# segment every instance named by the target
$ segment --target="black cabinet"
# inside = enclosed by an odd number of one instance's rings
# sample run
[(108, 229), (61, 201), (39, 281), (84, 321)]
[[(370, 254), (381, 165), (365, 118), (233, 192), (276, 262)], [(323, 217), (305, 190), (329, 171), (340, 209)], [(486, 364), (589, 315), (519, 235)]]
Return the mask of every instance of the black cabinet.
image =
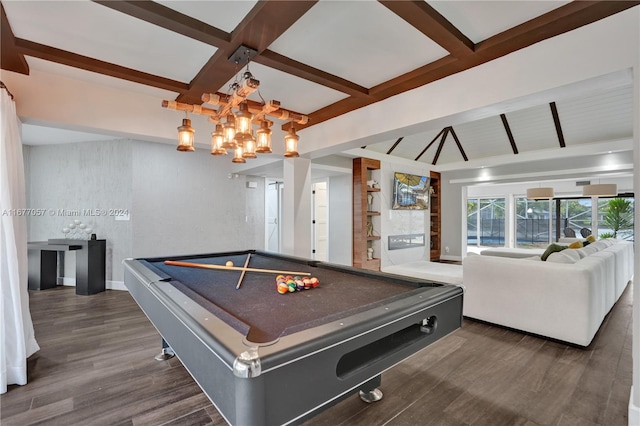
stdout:
[(58, 255), (74, 250), (76, 257), (76, 295), (90, 295), (104, 291), (106, 282), (106, 240), (84, 240), (62, 239), (51, 239), (45, 242), (28, 242), (28, 289), (33, 290), (42, 290), (53, 288), (57, 285), (58, 271)]

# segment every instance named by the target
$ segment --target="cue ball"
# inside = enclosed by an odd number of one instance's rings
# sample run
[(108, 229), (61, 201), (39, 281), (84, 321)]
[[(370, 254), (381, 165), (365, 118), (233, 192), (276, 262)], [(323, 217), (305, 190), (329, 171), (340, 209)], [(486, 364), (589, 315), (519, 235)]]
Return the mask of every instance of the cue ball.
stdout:
[(232, 261), (227, 261), (226, 263), (226, 267), (233, 267), (233, 265), (234, 265)]

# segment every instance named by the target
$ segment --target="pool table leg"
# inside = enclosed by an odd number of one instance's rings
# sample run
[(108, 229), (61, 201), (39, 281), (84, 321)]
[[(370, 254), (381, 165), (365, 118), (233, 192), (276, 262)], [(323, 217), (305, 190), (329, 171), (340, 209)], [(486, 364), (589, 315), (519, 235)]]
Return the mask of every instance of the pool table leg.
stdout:
[(163, 338), (162, 341), (162, 349), (161, 353), (155, 356), (155, 360), (160, 361), (167, 360), (174, 357), (175, 353), (168, 343)]
[(363, 384), (363, 385), (359, 392), (359, 396), (361, 400), (367, 403), (370, 403), (378, 401), (383, 398), (383, 393), (378, 387), (381, 383), (381, 376), (379, 375), (373, 379)]

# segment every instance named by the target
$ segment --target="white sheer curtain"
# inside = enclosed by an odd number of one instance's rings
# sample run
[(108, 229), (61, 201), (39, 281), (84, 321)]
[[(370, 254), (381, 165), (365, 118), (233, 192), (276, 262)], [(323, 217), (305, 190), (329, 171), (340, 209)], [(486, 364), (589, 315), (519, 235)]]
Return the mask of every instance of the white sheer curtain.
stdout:
[(26, 208), (26, 199), (22, 145), (15, 105), (8, 92), (4, 86), (1, 90), (1, 110), (0, 185), (0, 338), (0, 394), (7, 392), (7, 386), (11, 384), (23, 385), (27, 383), (27, 358), (40, 349), (35, 338), (28, 303), (27, 272), (27, 233), (25, 216), (17, 214), (17, 210)]

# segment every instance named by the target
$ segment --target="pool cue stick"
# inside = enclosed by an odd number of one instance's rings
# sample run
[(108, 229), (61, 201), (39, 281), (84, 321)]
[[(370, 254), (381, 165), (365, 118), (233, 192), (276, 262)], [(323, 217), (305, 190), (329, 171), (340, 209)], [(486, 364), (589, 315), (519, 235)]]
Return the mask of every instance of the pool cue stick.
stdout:
[(247, 256), (244, 266), (244, 268), (241, 273), (240, 277), (236, 286), (236, 290), (240, 288), (242, 282), (245, 274), (246, 273), (246, 269), (248, 266), (250, 259), (251, 253), (248, 253)]
[(260, 273), (283, 274), (292, 275), (309, 276), (312, 274), (308, 272), (285, 271), (254, 268), (230, 267), (223, 265), (202, 264), (178, 261), (165, 260), (167, 261), (163, 262), (167, 265), (198, 268), (210, 269), (231, 270), (235, 270)]

